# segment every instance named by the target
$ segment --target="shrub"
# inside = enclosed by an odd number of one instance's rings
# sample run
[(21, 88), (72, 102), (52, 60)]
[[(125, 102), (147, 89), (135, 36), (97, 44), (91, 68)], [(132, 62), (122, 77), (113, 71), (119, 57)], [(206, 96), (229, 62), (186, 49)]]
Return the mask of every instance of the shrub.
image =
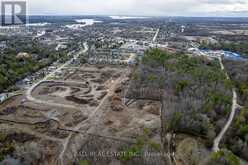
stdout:
[(150, 141), (149, 144), (149, 146), (153, 149), (157, 151), (160, 151), (161, 149), (161, 145), (160, 144), (153, 141)]
[(248, 124), (240, 128), (239, 133), (240, 131), (240, 136), (243, 138), (245, 138), (246, 135), (248, 135)]
[(78, 165), (90, 165), (88, 161), (86, 160), (80, 160), (78, 163)]
[(189, 84), (190, 83), (186, 80), (182, 80), (178, 82), (177, 81), (175, 88), (176, 93), (177, 95), (185, 89), (183, 88), (186, 88)]
[(212, 163), (209, 164), (215, 163), (213, 164), (220, 164), (235, 165), (240, 165), (240, 161), (239, 160), (232, 152), (228, 151), (221, 150), (221, 151), (216, 152), (211, 154), (211, 161)]

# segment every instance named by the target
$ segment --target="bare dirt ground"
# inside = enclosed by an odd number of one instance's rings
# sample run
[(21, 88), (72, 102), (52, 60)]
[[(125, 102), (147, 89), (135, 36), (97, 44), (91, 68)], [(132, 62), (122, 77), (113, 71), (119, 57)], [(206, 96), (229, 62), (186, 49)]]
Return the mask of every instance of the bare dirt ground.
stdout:
[[(128, 79), (130, 70), (128, 67), (116, 66), (92, 66), (86, 65), (76, 69), (72, 72), (66, 72), (63, 79), (50, 80), (42, 83), (31, 93), (32, 97), (40, 101), (38, 102), (27, 101), (24, 95), (13, 98), (0, 106), (0, 145), (10, 145), (14, 148), (6, 154), (12, 156), (19, 161), (23, 161), (27, 164), (40, 164), (64, 164), (77, 163), (81, 160), (87, 160), (94, 164), (127, 164), (118, 158), (118, 156), (105, 158), (101, 157), (92, 157), (81, 153), (87, 153), (101, 151), (104, 149), (108, 151), (122, 151), (124, 146), (129, 146), (136, 142), (138, 136), (143, 136), (145, 127), (150, 130), (149, 138), (159, 142), (160, 140), (160, 103), (152, 101), (137, 101), (128, 106), (125, 105), (122, 96), (124, 81)], [(139, 159), (135, 161), (145, 164), (152, 164), (151, 162), (145, 163)]]

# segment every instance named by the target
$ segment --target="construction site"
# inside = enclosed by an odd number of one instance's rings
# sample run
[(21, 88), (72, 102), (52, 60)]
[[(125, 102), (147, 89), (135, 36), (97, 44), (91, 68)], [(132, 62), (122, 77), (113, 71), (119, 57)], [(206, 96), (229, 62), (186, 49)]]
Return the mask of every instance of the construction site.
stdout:
[[(0, 110), (0, 125), (1, 133), (0, 140), (11, 156), (16, 157), (17, 160), (21, 159), (25, 160), (27, 164), (40, 161), (45, 162), (45, 164), (72, 164), (84, 160), (94, 163), (105, 164), (127, 162), (129, 155), (117, 155), (109, 157), (98, 155), (98, 152), (104, 154), (105, 152), (122, 152), (136, 144), (139, 137), (149, 136), (149, 141), (160, 142), (160, 103), (155, 101), (140, 100), (132, 101), (125, 98), (125, 88), (130, 76), (131, 69), (127, 66), (116, 66), (90, 65), (86, 64), (76, 68), (65, 68), (60, 72), (64, 76), (51, 78), (40, 82), (29, 91), (17, 96), (11, 98), (2, 104)], [(138, 157), (130, 161), (141, 164), (151, 160), (146, 160), (142, 157)], [(153, 157), (155, 162), (161, 160), (156, 157)], [(152, 144), (156, 146), (160, 146), (160, 144)]]

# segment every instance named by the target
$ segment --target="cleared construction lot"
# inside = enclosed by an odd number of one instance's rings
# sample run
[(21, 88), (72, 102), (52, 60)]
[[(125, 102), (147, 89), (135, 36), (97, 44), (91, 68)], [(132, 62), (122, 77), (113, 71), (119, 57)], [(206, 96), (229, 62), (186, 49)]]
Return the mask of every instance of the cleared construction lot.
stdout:
[[(76, 163), (81, 160), (86, 160), (94, 164), (98, 163), (103, 164), (117, 163), (125, 164), (120, 157), (115, 156), (104, 158), (98, 155), (93, 156), (86, 155), (81, 153), (99, 152), (103, 150), (118, 152), (136, 143), (137, 137), (144, 136), (144, 129), (149, 128), (149, 140), (160, 141), (160, 103), (154, 101), (138, 100), (127, 106), (124, 98), (125, 84), (129, 79), (131, 69), (123, 66), (101, 66), (85, 65), (81, 67), (74, 68), (74, 72), (65, 72), (62, 79), (53, 79), (41, 82), (30, 94), (34, 101), (29, 101), (25, 99), (26, 95), (18, 96), (1, 105), (0, 112), (0, 125), (1, 135), (3, 142), (6, 137), (14, 149), (11, 154), (18, 158), (28, 159), (25, 157), (31, 157), (28, 161), (37, 163), (41, 160), (47, 164), (63, 164)], [(142, 162), (140, 157), (131, 161)], [(160, 161), (156, 156), (153, 161)], [(24, 152), (28, 154), (19, 154)], [(32, 157), (33, 154), (37, 155)], [(32, 153), (27, 152), (32, 151)]]

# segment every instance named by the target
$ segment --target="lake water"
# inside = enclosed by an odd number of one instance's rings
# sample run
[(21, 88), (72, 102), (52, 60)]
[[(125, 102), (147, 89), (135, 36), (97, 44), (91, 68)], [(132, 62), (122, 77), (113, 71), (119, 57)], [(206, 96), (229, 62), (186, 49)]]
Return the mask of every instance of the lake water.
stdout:
[(120, 20), (129, 19), (145, 19), (150, 17), (141, 17), (127, 16), (108, 16), (112, 19)]
[(78, 24), (72, 24), (64, 26), (70, 29), (75, 29), (76, 30), (86, 26), (91, 26), (96, 23), (100, 23), (103, 21), (97, 21), (93, 19), (78, 19), (74, 21)]

